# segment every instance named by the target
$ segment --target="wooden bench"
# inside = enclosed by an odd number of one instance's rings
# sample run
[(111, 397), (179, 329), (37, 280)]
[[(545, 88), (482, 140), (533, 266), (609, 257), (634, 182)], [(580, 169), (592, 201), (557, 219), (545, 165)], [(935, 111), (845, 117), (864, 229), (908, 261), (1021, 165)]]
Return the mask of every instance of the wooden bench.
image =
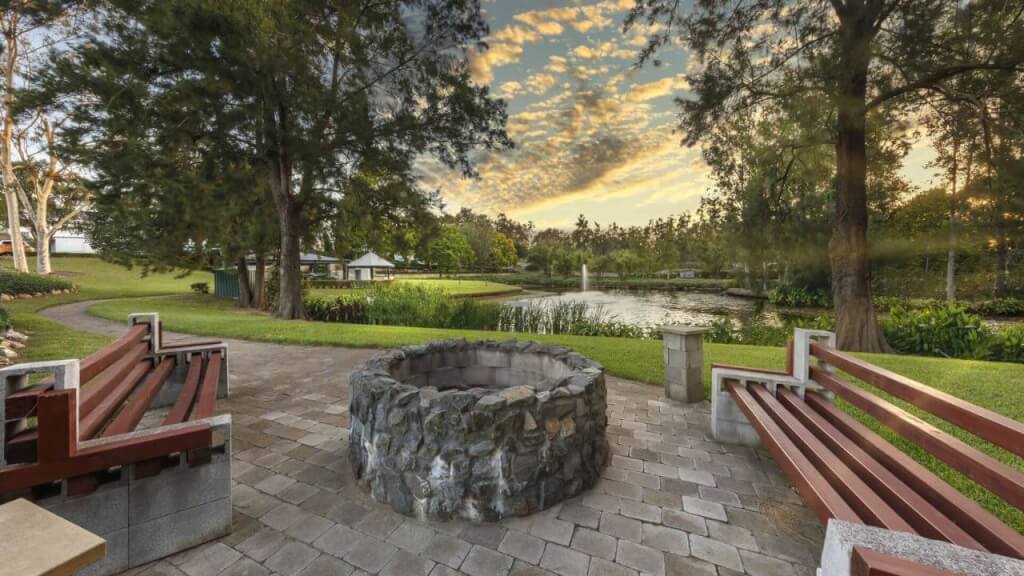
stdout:
[[(124, 563), (99, 569), (96, 573), (113, 573), (176, 551), (179, 544), (186, 547), (197, 544), (196, 537), (223, 532), (224, 512), (230, 529), (230, 415), (215, 416), (217, 399), (228, 394), (228, 357), (226, 345), (218, 342), (182, 343), (162, 347), (163, 332), (157, 314), (132, 314), (127, 331), (119, 338), (84, 359), (20, 364), (0, 370), (0, 471), (0, 502), (23, 496), (63, 516), (92, 529), (78, 511), (94, 506), (100, 516), (113, 499), (121, 498), (130, 515), (115, 519), (120, 531), (154, 531), (159, 521), (168, 529), (191, 530), (187, 524), (198, 520), (179, 515), (185, 509), (216, 502), (216, 521), (206, 521), (207, 532), (199, 531), (147, 548), (143, 542), (125, 542)], [(203, 494), (170, 495), (177, 489), (185, 491), (204, 490)], [(142, 494), (153, 494), (156, 503), (146, 502)], [(160, 487), (159, 475), (165, 475), (167, 487)], [(95, 492), (95, 504), (86, 504)]]
[(1017, 559), (1024, 559), (1024, 536), (949, 485), (833, 403), (835, 396), (843, 399), (1018, 509), (1024, 509), (1024, 474), (878, 396), (869, 389), (839, 377), (837, 369), (1014, 454), (1024, 457), (1024, 424), (879, 367), (835, 349), (833, 333), (798, 329), (787, 351), (787, 370), (775, 371), (716, 365), (712, 367), (712, 427), (716, 440), (751, 445), (761, 444), (771, 452), (794, 486), (824, 525), (832, 518), (907, 533)]

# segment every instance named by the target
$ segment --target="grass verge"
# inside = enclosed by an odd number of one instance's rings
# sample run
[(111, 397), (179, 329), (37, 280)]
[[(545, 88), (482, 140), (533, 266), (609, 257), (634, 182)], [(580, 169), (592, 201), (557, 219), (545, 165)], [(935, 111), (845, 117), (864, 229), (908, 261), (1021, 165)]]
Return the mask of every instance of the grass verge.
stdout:
[[(465, 280), (457, 278), (448, 279), (434, 278), (400, 278), (393, 281), (397, 283), (424, 286), (431, 288), (440, 288), (453, 296), (464, 297), (482, 297), (516, 293), (522, 289), (508, 284), (479, 280)], [(324, 298), (334, 298), (352, 294), (367, 290), (367, 288), (349, 288), (329, 289), (319, 288), (309, 290), (310, 296)]]

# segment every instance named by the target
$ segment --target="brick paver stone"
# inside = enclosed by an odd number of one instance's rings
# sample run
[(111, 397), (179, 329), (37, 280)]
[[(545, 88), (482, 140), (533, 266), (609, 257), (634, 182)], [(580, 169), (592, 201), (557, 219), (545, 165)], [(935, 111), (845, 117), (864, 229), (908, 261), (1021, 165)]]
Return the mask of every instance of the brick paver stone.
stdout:
[(355, 568), (341, 560), (326, 554), (322, 554), (299, 573), (299, 576), (350, 576), (355, 572)]
[(549, 517), (541, 517), (534, 520), (530, 529), (531, 534), (545, 540), (565, 546), (569, 545), (571, 541), (573, 533), (574, 525), (570, 522)]
[(305, 568), (320, 555), (319, 551), (305, 544), (293, 541), (285, 544), (265, 562), (265, 566), (269, 568), (276, 573), (279, 573), (285, 576), (293, 576), (297, 574)]
[(697, 535), (690, 534), (690, 549), (693, 556), (707, 561), (711, 563), (738, 571), (742, 571), (742, 564), (738, 551), (736, 547)]
[(746, 550), (739, 550), (743, 566), (749, 576), (795, 576), (796, 572), (791, 564), (784, 561)]
[(617, 541), (614, 537), (592, 530), (585, 528), (578, 527), (575, 532), (572, 542), (571, 547), (594, 557), (598, 557), (613, 561), (616, 553)]
[[(266, 576), (271, 573), (267, 568), (250, 558), (245, 557), (241, 557), (218, 575), (221, 576)], [(147, 571), (144, 576), (158, 576), (158, 574)]]
[(637, 520), (628, 518), (615, 514), (604, 512), (602, 516), (599, 528), (599, 531), (618, 538), (630, 540), (636, 542), (640, 542), (642, 535), (642, 530), (641, 523)]
[(325, 532), (335, 524), (321, 516), (309, 515), (293, 525), (284, 532), (288, 536), (307, 543), (311, 543), (318, 538)]
[(382, 576), (427, 576), (433, 568), (435, 563), (419, 556), (403, 550), (399, 550), (379, 574)]
[(689, 555), (689, 545), (686, 533), (676, 529), (645, 523), (643, 526), (643, 533), (642, 544), (662, 551), (684, 556)]
[(545, 544), (543, 540), (515, 530), (509, 530), (499, 546), (498, 551), (533, 564), (538, 564), (545, 548)]
[(446, 534), (437, 533), (432, 539), (430, 543), (423, 554), (430, 559), (454, 568), (457, 568), (463, 561), (472, 547), (471, 544), (457, 537)]
[(722, 521), (728, 521), (724, 507), (720, 504), (715, 502), (711, 502), (688, 496), (683, 496), (683, 509), (687, 512)]
[(215, 576), (236, 561), (242, 556), (239, 552), (219, 542), (214, 542), (189, 551), (186, 560), (179, 565), (180, 570), (189, 576)]
[(471, 576), (506, 576), (512, 567), (513, 559), (506, 555), (476, 544), (471, 550), (462, 565), (460, 570)]
[(340, 558), (344, 557), (357, 545), (366, 537), (358, 532), (342, 525), (335, 525), (313, 542), (314, 547), (334, 556)]
[(426, 550), (434, 536), (436, 532), (422, 525), (406, 522), (397, 528), (388, 538), (388, 542), (402, 549), (415, 554), (419, 554)]
[(590, 557), (580, 552), (554, 544), (548, 544), (545, 549), (543, 556), (540, 562), (541, 567), (561, 576), (586, 576), (589, 568)]
[(642, 573), (654, 576), (665, 576), (665, 564), (663, 552), (652, 548), (624, 540), (619, 540), (616, 558), (616, 562), (634, 568)]
[(588, 576), (637, 576), (638, 572), (632, 569), (601, 558), (594, 557), (591, 560)]
[(375, 573), (382, 569), (397, 552), (397, 548), (385, 542), (377, 540), (373, 538), (365, 537), (358, 542), (349, 553), (345, 556), (344, 560), (356, 567), (371, 573)]

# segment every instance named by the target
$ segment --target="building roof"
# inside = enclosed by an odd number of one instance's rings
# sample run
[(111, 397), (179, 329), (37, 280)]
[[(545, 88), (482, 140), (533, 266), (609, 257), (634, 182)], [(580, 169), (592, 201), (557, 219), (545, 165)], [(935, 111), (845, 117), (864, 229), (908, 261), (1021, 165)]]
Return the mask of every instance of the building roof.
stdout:
[(313, 253), (300, 253), (300, 261), (302, 264), (319, 263), (336, 263), (341, 261), (337, 258)]
[(349, 268), (394, 268), (394, 264), (382, 258), (371, 251), (365, 254), (359, 258), (350, 262), (348, 265)]

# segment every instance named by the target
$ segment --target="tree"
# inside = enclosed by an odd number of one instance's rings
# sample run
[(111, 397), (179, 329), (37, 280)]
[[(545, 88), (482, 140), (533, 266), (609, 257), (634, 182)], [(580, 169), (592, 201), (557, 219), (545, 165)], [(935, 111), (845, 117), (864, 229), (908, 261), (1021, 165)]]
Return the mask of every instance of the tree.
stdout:
[(515, 266), (518, 260), (518, 255), (514, 244), (511, 239), (499, 232), (493, 234), (489, 260), (495, 268), (502, 269), (507, 269)]
[(465, 236), (458, 227), (451, 225), (446, 225), (442, 227), (440, 235), (430, 243), (429, 251), (431, 263), (442, 273), (452, 274), (457, 273), (471, 265), (474, 257), (473, 251)]
[[(972, 9), (988, 27), (962, 27), (953, 34), (952, 24), (960, 19), (959, 3), (938, 3), (926, 0), (760, 0), (741, 3), (699, 2), (686, 11), (677, 0), (639, 0), (626, 19), (626, 28), (639, 22), (658, 25), (640, 55), (638, 65), (652, 59), (657, 51), (680, 36), (700, 66), (687, 77), (696, 98), (679, 100), (684, 143), (691, 145), (703, 140), (711, 128), (723, 118), (754, 113), (765, 104), (810, 91), (824, 93), (833, 109), (836, 168), (832, 237), (829, 244), (838, 344), (843, 350), (888, 351), (872, 305), (867, 247), (868, 207), (868, 178), (867, 129), (869, 116), (886, 107), (909, 107), (920, 101), (921, 93), (958, 77), (1015, 72), (1024, 60), (1024, 25), (1017, 3), (985, 1), (972, 4)], [(999, 37), (1001, 42), (982, 59), (961, 48), (973, 36)]]
[[(511, 144), (504, 130), (506, 115), (503, 101), (492, 99), (487, 88), (471, 84), (466, 51), (481, 48), (487, 29), (477, 0), (404, 0), (392, 2), (334, 0), (203, 2), (187, 0), (110, 0), (101, 12), (102, 32), (91, 35), (75, 59), (55, 63), (64, 90), (89, 94), (92, 104), (76, 125), (80, 145), (90, 141), (90, 157), (120, 155), (128, 143), (144, 142), (154, 157), (186, 140), (207, 140), (225, 156), (230, 152), (257, 167), (274, 203), (278, 228), (280, 277), (278, 318), (304, 318), (299, 252), (355, 173), (380, 170), (393, 175), (410, 175), (414, 160), (423, 152), (472, 176), (469, 152), (478, 147), (500, 148)], [(164, 116), (149, 111), (170, 109), (175, 103), (188, 113)], [(189, 198), (187, 189), (179, 187), (181, 200)]]
[[(19, 95), (31, 65), (31, 58), (39, 51), (30, 44), (32, 38), (41, 38), (44, 44), (59, 44), (61, 40), (46, 37), (46, 28), (66, 15), (73, 3), (63, 2), (37, 2), (29, 0), (13, 0), (5, 3), (0, 15), (0, 28), (4, 41), (0, 55), (3, 67), (2, 135), (0, 139), (0, 171), (2, 175), (7, 222), (12, 248), (12, 254), (15, 270), (28, 272), (24, 241), (21, 230), (21, 205), (28, 202), (15, 168), (15, 155), (21, 143), (22, 165), (27, 161), (27, 128), (18, 129), (16, 123), (20, 108)], [(49, 181), (41, 189), (47, 196), (41, 204), (44, 219), (33, 218), (34, 223), (41, 224), (47, 232), (50, 227), (45, 214), (49, 196), (53, 191), (54, 173), (59, 169), (55, 168), (42, 175), (36, 173), (28, 177)], [(37, 246), (40, 272), (49, 272), (48, 247)], [(38, 216), (40, 212), (38, 204), (32, 215)], [(37, 226), (37, 245), (41, 242)], [(51, 147), (50, 159), (55, 157)], [(58, 228), (64, 224), (58, 220)]]
[(544, 272), (546, 276), (551, 277), (558, 248), (557, 242), (552, 240), (542, 240), (540, 241), (535, 241), (529, 250), (528, 257), (530, 264)]

